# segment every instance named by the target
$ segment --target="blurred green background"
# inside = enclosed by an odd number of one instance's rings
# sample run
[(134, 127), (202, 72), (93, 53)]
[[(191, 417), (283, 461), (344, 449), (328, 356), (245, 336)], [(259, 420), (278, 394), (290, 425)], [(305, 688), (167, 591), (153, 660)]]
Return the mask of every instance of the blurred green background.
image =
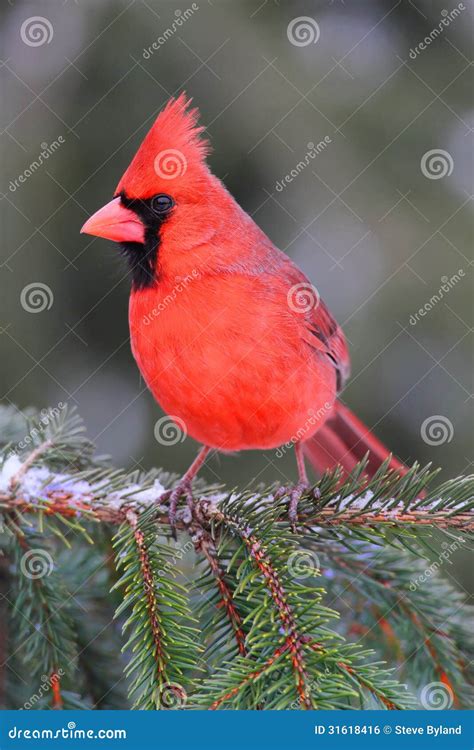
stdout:
[[(212, 144), (211, 167), (270, 238), (300, 264), (343, 326), (351, 345), (353, 376), (343, 398), (404, 460), (441, 465), (446, 476), (472, 471), (472, 274), (472, 94), (471, 39), (472, 5), (437, 2), (296, 2), (201, 0), (197, 3), (130, 0), (4, 2), (0, 10), (2, 49), (2, 130), (1, 387), (2, 401), (23, 407), (76, 403), (98, 448), (121, 466), (150, 468), (154, 464), (181, 473), (195, 456), (196, 446), (191, 439), (165, 448), (154, 439), (154, 426), (161, 412), (145, 388), (129, 350), (127, 315), (129, 279), (115, 244), (78, 234), (85, 218), (111, 198), (118, 181), (155, 116), (170, 96), (185, 90), (199, 107)], [(277, 459), (273, 451), (212, 458), (202, 476), (241, 487), (261, 481), (287, 480), (296, 477), (293, 455)], [(26, 287), (40, 283), (49, 287), (47, 310), (29, 312), (22, 303)], [(276, 187), (306, 155), (309, 145), (327, 137), (329, 144), (283, 190)], [(413, 317), (455, 273), (459, 279), (414, 325)], [(441, 438), (423, 439), (422, 423), (442, 416)], [(47, 144), (51, 154), (25, 178), (25, 173)], [(465, 587), (469, 577), (461, 555), (458, 577)], [(438, 167), (425, 154), (441, 150)]]

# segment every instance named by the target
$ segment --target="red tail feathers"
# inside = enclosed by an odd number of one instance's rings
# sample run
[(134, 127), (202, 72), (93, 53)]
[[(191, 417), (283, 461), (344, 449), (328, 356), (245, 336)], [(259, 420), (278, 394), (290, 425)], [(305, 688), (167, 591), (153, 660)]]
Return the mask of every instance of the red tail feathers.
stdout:
[[(373, 476), (382, 463), (389, 457), (390, 453), (380, 440), (372, 434), (369, 428), (349, 409), (340, 402), (336, 401), (333, 413), (330, 418), (318, 432), (315, 436), (303, 444), (304, 453), (317, 473), (321, 473), (340, 464), (346, 476), (368, 451), (369, 453), (367, 472), (369, 476)], [(407, 470), (406, 466), (396, 458), (391, 458), (390, 467), (403, 475)]]

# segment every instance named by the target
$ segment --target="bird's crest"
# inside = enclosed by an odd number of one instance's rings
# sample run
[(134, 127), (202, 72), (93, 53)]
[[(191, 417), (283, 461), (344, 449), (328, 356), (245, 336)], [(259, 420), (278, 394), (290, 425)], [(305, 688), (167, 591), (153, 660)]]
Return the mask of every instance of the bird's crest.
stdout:
[(199, 114), (198, 108), (191, 108), (191, 101), (183, 92), (177, 99), (170, 99), (153, 124), (119, 183), (116, 194), (124, 191), (129, 197), (146, 198), (159, 192), (176, 191), (184, 188), (195, 189), (208, 173), (205, 158), (210, 149), (208, 140), (202, 135), (204, 127), (197, 125)]

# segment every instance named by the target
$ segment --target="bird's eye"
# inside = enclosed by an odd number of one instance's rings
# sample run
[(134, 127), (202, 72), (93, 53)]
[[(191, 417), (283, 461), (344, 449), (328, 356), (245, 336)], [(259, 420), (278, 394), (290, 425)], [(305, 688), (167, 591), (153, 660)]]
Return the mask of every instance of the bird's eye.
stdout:
[(152, 198), (151, 205), (153, 211), (157, 214), (162, 215), (167, 213), (172, 209), (174, 205), (174, 201), (172, 197), (166, 194), (158, 194)]

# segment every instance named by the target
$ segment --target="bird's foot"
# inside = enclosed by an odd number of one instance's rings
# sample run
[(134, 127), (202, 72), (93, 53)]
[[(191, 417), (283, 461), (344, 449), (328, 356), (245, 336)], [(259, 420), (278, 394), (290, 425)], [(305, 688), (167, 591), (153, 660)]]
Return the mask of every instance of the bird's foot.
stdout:
[(183, 478), (179, 482), (174, 488), (165, 492), (160, 498), (160, 502), (168, 503), (168, 516), (173, 538), (176, 540), (176, 516), (178, 504), (181, 498), (185, 499), (192, 515), (193, 512), (195, 500), (192, 490), (192, 480)]
[(314, 499), (319, 499), (321, 495), (320, 491), (318, 487), (312, 488), (310, 484), (306, 482), (300, 482), (295, 485), (283, 486), (278, 489), (275, 494), (275, 499), (280, 499), (284, 497), (288, 497), (289, 501), (288, 516), (293, 533), (297, 533), (298, 509), (298, 505), (302, 497), (310, 491)]

